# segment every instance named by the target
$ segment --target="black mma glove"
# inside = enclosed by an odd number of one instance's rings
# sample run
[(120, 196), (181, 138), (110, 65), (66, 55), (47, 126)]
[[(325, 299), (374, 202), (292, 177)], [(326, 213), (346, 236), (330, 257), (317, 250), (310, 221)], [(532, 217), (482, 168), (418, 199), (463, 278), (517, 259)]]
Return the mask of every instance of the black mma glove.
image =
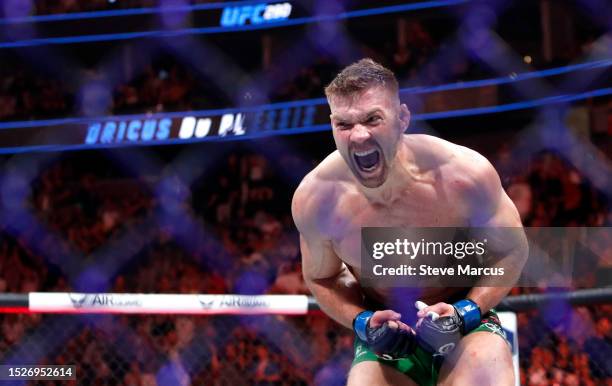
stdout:
[(435, 355), (447, 355), (453, 350), (463, 336), (479, 326), (481, 318), (481, 314), (480, 309), (476, 303), (468, 299), (453, 303), (455, 313), (451, 316), (433, 318), (428, 316), (422, 319), (416, 330), (418, 343), (425, 350)]
[(353, 328), (358, 338), (365, 342), (370, 350), (383, 359), (391, 360), (403, 358), (411, 354), (416, 346), (416, 341), (415, 336), (411, 331), (407, 331), (403, 329), (390, 327), (388, 322), (383, 323), (380, 327), (374, 328), (370, 327), (370, 319), (374, 313), (371, 311), (363, 311), (357, 315), (353, 321)]

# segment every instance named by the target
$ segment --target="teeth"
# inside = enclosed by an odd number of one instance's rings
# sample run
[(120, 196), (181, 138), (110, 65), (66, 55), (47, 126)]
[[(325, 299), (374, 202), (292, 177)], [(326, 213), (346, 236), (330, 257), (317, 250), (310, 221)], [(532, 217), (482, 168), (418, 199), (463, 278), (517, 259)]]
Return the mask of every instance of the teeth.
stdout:
[(371, 149), (371, 150), (360, 152), (355, 152), (356, 155), (361, 157), (366, 156), (375, 152), (376, 152), (376, 149)]

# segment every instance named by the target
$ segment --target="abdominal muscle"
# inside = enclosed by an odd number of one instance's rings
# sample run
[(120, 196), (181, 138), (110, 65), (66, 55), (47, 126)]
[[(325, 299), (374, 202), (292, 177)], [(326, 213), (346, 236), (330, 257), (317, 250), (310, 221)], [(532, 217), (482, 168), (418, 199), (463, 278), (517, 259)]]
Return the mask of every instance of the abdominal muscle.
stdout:
[[(335, 226), (329, 230), (334, 252), (344, 263), (356, 279), (360, 282), (361, 248), (361, 228), (369, 226), (380, 227), (400, 227), (404, 228), (419, 227), (443, 227), (466, 226), (461, 216), (453, 206), (440, 200), (434, 201), (437, 205), (431, 205), (431, 201), (420, 203), (415, 200), (406, 200), (410, 205), (404, 204), (385, 213), (381, 213), (368, 205), (366, 201), (353, 196), (349, 208), (339, 205), (337, 211), (331, 215)], [(396, 309), (398, 302), (411, 304), (402, 304), (402, 308), (407, 307), (414, 310), (414, 301), (419, 300), (429, 305), (441, 302), (452, 303), (465, 297), (469, 289), (458, 287), (432, 287), (420, 288), (414, 287), (396, 288), (382, 285), (378, 287), (362, 287), (362, 292), (365, 297), (365, 303), (378, 309)]]
[[(419, 300), (429, 305), (432, 305), (441, 302), (452, 303), (466, 297), (469, 288), (459, 287), (427, 287), (423, 288), (413, 287), (376, 287), (366, 287), (362, 286), (361, 289), (364, 296), (365, 304), (376, 309), (397, 309), (398, 305), (403, 309), (414, 307), (414, 301)], [(348, 268), (359, 282), (359, 274), (353, 269)], [(415, 313), (416, 315), (416, 308), (414, 308)], [(406, 302), (411, 304), (405, 304)]]

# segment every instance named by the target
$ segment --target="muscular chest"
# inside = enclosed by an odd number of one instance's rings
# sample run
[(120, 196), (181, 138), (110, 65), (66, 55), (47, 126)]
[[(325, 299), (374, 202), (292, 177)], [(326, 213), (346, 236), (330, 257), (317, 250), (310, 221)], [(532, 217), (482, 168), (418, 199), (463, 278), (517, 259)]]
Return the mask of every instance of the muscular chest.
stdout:
[(328, 230), (335, 253), (347, 264), (353, 267), (360, 267), (361, 227), (429, 227), (462, 226), (466, 224), (466, 217), (462, 208), (458, 207), (450, 197), (440, 198), (435, 191), (426, 191), (416, 191), (396, 201), (390, 206), (373, 205), (363, 197), (355, 195), (340, 201), (331, 215), (330, 226)]

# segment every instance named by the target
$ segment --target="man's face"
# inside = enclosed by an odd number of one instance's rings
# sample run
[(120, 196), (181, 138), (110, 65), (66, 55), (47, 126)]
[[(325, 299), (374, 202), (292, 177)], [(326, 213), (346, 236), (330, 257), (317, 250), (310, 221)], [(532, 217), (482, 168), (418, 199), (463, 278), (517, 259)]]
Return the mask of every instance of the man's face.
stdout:
[(372, 87), (358, 94), (350, 96), (332, 96), (329, 100), (334, 139), (339, 152), (359, 182), (363, 185), (370, 188), (376, 188), (384, 183), (395, 156), (398, 144), (402, 134), (408, 128), (410, 113), (405, 105), (400, 105), (397, 95), (387, 89), (380, 87)]

